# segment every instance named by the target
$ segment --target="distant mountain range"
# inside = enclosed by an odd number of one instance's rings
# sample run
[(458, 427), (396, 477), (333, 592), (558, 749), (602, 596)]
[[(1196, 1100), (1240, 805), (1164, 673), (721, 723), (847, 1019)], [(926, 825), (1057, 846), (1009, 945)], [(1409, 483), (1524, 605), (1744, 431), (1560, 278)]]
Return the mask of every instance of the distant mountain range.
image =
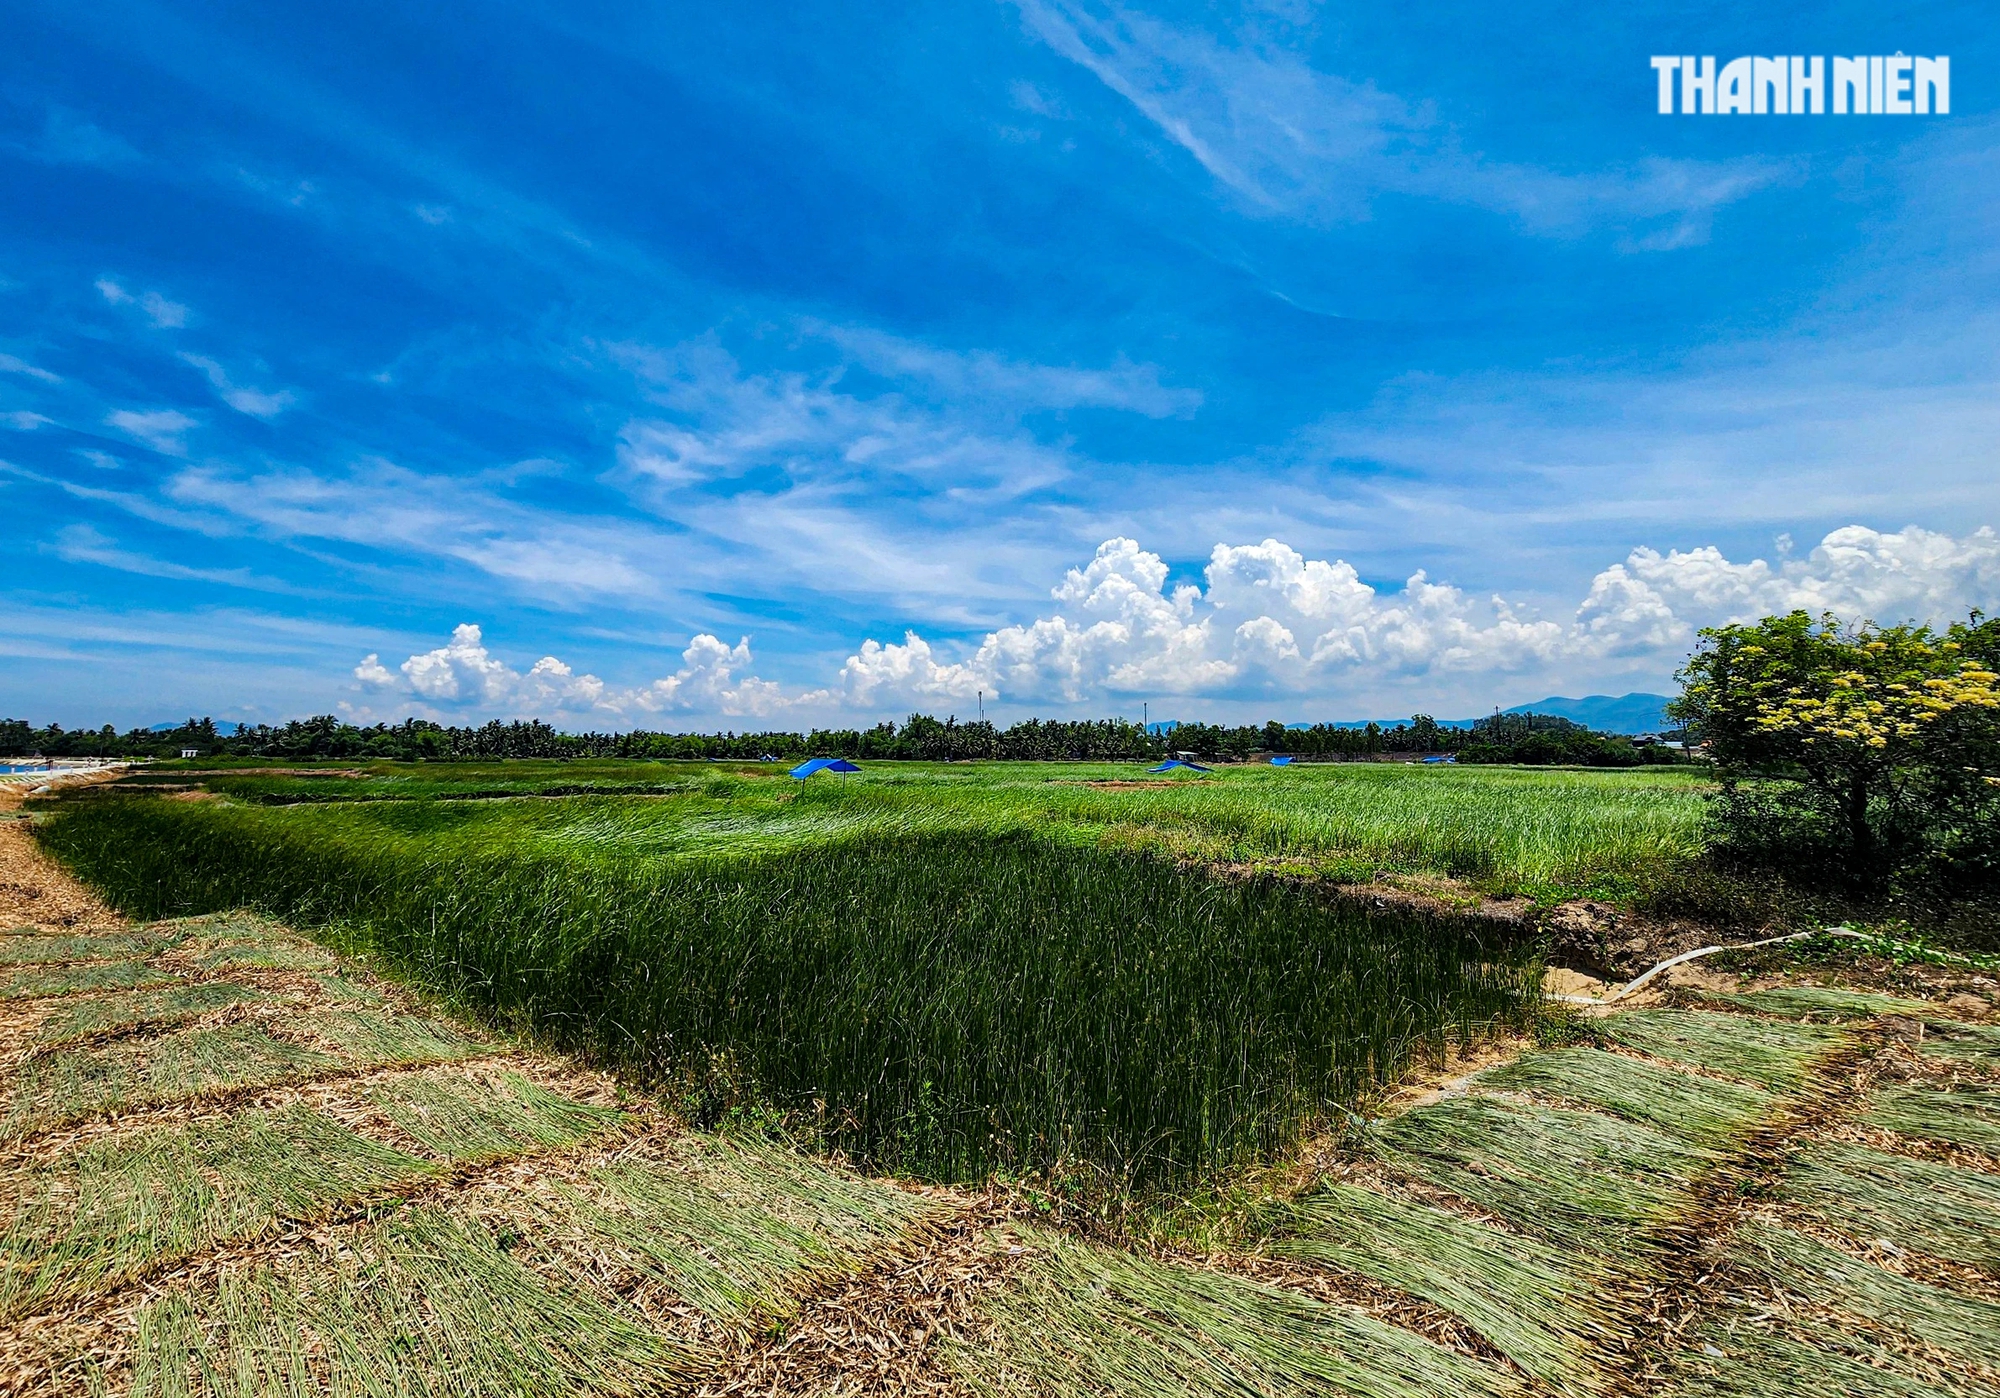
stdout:
[[(1509, 714), (1535, 713), (1566, 718), (1602, 733), (1633, 734), (1660, 732), (1669, 726), (1664, 710), (1671, 697), (1647, 693), (1631, 693), (1621, 696), (1592, 695), (1581, 698), (1554, 696), (1502, 710)], [(1387, 728), (1410, 721), (1408, 715), (1385, 719), (1335, 721), (1333, 727), (1360, 728), (1372, 722)], [(1477, 720), (1473, 718), (1440, 718), (1436, 720), (1443, 727), (1468, 728)], [(1304, 728), (1312, 725), (1298, 722), (1288, 727)]]
[(1566, 718), (1598, 731), (1625, 734), (1651, 733), (1665, 730), (1669, 725), (1665, 712), (1670, 696), (1646, 693), (1630, 693), (1618, 697), (1594, 695), (1578, 699), (1555, 696), (1507, 709), (1506, 713), (1536, 713)]

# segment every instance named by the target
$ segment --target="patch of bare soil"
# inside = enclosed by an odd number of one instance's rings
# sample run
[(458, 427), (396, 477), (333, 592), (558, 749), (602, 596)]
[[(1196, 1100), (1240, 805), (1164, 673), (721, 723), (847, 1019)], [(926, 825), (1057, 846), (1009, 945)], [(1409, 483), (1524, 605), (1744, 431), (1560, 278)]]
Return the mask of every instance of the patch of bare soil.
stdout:
[[(0, 819), (0, 929), (30, 927), (53, 931), (109, 930), (123, 925), (123, 919), (38, 849), (25, 819)], [(0, 817), (14, 814), (26, 794), (16, 785), (0, 786)]]

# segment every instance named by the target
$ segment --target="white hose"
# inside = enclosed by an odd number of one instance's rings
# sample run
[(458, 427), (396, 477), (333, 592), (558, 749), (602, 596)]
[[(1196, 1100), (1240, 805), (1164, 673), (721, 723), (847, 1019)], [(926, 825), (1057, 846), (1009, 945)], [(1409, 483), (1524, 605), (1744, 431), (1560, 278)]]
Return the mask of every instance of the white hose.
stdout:
[(1753, 949), (1819, 936), (1841, 937), (1868, 941), (1866, 935), (1843, 926), (1802, 932), (1746, 943), (1709, 946), (1679, 954), (1660, 963), (1604, 998), (1575, 995), (1544, 994), (1547, 1000), (1591, 1006), (1607, 1005), (1632, 993), (1665, 970), (1680, 964), (1721, 952)]

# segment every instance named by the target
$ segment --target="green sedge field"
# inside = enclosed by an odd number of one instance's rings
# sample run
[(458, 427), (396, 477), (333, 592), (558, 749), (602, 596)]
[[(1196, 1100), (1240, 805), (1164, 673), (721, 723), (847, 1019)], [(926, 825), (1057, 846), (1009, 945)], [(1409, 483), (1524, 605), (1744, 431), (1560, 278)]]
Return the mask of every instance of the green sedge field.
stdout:
[[(524, 764), (182, 774), (166, 769), (37, 805), (34, 841), (111, 905), (0, 935), (1, 1387), (13, 1392), (177, 1395), (806, 1393), (1161, 1394), (1989, 1394), (2000, 1390), (2000, 1048), (1990, 978), (1901, 975), (1877, 965), (1693, 974), (1610, 1014), (1545, 1006), (1538, 943), (1475, 918), (1326, 896), (1322, 885), (1387, 876), (1476, 897), (1613, 897), (1694, 857), (1700, 788), (1684, 774), (1335, 767), (1154, 783), (1127, 767), (896, 768), (802, 786), (752, 766)], [(0, 842), (48, 892), (10, 907), (57, 906), (56, 879), (11, 821)]]

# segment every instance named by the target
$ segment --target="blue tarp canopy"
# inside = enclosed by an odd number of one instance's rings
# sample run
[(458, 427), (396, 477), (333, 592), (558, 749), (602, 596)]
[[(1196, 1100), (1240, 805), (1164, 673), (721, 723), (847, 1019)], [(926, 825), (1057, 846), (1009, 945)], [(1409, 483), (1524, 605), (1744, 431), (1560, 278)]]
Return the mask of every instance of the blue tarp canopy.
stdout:
[(1270, 759), (1270, 765), (1277, 766), (1287, 766), (1291, 765), (1293, 760), (1291, 756), (1285, 755), (1275, 756)]
[(1456, 764), (1456, 756), (1449, 754), (1428, 756), (1422, 759), (1423, 763), (1427, 765), (1434, 764)]
[(809, 760), (790, 770), (790, 775), (794, 778), (802, 780), (817, 772), (826, 771), (843, 774), (862, 771), (858, 766), (844, 759), (834, 758), (820, 758)]
[(1175, 759), (1170, 759), (1148, 770), (1157, 773), (1180, 769), (1202, 772), (1208, 772), (1210, 768), (1194, 762)]

